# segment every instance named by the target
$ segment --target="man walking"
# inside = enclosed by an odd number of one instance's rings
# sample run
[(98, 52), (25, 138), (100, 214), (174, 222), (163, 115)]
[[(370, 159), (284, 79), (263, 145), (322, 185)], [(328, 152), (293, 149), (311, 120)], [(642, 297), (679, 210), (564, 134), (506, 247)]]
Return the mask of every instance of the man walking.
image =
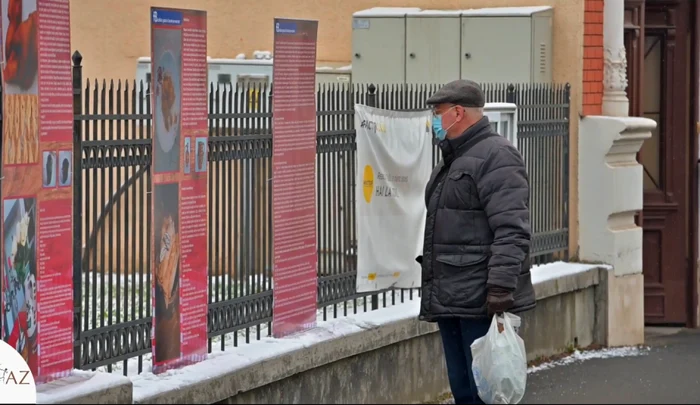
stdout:
[(495, 133), (483, 111), (485, 101), (483, 91), (473, 81), (457, 80), (446, 85), (426, 101), (433, 109), (433, 131), (438, 139), (443, 158), (434, 170), (426, 188), (427, 217), (424, 238), (423, 255), (416, 259), (422, 266), (422, 296), (420, 320), (437, 322), (441, 333), (451, 389), (456, 403), (483, 403), (479, 397), (472, 372), (471, 343), (487, 333), (493, 315), (505, 312), (517, 313), (535, 308), (535, 295), (530, 276), (529, 253), (531, 235), (529, 217), (529, 180), (523, 160), (518, 150), (505, 138)]

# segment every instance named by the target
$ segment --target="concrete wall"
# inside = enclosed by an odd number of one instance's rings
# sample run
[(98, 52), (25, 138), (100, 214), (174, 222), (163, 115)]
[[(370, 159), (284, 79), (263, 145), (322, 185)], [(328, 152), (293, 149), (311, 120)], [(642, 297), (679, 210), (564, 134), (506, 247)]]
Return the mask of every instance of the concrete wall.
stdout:
[(329, 403), (347, 403), (368, 404), (372, 403), (395, 404), (422, 403), (434, 400), (438, 395), (449, 390), (449, 386), (439, 332), (432, 332), (413, 337), (395, 344), (343, 359), (246, 392), (244, 392), (219, 402), (223, 404), (256, 404), (287, 403), (291, 404), (310, 403), (318, 404)]

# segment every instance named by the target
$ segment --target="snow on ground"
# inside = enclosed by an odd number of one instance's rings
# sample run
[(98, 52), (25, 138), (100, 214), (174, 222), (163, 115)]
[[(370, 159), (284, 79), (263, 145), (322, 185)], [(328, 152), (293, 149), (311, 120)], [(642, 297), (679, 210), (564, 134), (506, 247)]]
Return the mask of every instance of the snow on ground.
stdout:
[[(541, 364), (537, 366), (529, 367), (527, 373), (532, 374), (557, 367), (571, 365), (582, 362), (595, 359), (605, 359), (625, 357), (629, 357), (644, 356), (648, 354), (650, 349), (647, 347), (620, 347), (618, 348), (610, 348), (599, 350), (584, 351), (582, 352), (577, 350), (571, 355), (565, 358), (555, 361)], [(444, 399), (439, 402), (441, 404), (454, 404), (454, 398), (449, 397)]]
[(528, 374), (536, 373), (542, 371), (561, 366), (565, 366), (590, 360), (597, 359), (606, 359), (624, 357), (630, 357), (643, 356), (649, 353), (649, 347), (620, 347), (618, 348), (608, 348), (599, 350), (583, 351), (583, 352), (576, 350), (572, 355), (556, 361), (546, 363), (528, 368)]

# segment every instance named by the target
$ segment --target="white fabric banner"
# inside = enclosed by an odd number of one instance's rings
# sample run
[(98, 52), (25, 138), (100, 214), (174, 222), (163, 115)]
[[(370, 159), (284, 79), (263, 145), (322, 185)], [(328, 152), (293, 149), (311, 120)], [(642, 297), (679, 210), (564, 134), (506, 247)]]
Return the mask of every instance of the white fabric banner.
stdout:
[(422, 250), (426, 210), (424, 200), (424, 191), (432, 170), (432, 146), (431, 111), (401, 112), (380, 109), (357, 104), (355, 108), (355, 121), (357, 149), (356, 204), (358, 240), (357, 249), (357, 292), (368, 292), (392, 288), (414, 288), (421, 286), (421, 267), (414, 259)]

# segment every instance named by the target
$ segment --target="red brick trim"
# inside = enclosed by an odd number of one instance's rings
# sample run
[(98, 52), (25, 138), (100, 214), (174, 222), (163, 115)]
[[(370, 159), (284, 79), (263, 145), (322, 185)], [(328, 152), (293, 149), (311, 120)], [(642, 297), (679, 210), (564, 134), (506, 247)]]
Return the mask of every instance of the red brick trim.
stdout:
[[(583, 115), (601, 115), (602, 110), (604, 58), (603, 53), (603, 36), (604, 0), (585, 0), (584, 11), (584, 42), (583, 65)], [(621, 0), (607, 0), (610, 1), (623, 1)]]

